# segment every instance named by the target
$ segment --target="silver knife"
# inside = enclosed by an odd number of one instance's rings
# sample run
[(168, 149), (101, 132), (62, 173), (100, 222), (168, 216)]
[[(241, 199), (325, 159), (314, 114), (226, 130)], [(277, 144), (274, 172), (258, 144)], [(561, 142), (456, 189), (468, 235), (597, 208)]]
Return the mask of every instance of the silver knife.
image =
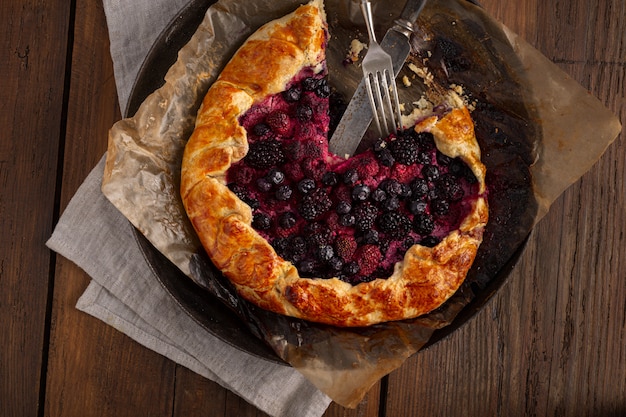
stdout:
[[(338, 125), (329, 142), (329, 150), (336, 155), (353, 155), (370, 124), (373, 116), (364, 81), (361, 80)], [(407, 0), (399, 18), (394, 21), (394, 25), (386, 33), (379, 45), (391, 56), (395, 76), (399, 73), (410, 52), (410, 36), (414, 29), (413, 25), (426, 3), (426, 0)]]

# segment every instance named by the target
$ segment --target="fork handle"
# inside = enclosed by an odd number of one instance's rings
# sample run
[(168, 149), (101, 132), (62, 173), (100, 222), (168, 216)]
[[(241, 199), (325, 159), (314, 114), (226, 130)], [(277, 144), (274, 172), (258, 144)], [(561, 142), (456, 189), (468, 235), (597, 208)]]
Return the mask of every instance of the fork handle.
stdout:
[(362, 0), (360, 5), (362, 13), (364, 17), (369, 36), (370, 40), (375, 43), (376, 42), (376, 36), (374, 31), (373, 18), (371, 3), (369, 0)]
[(401, 27), (406, 30), (410, 32), (405, 34), (408, 36), (414, 29), (414, 23), (424, 7), (427, 1), (428, 0), (407, 0), (399, 18), (395, 20), (396, 24), (401, 26)]

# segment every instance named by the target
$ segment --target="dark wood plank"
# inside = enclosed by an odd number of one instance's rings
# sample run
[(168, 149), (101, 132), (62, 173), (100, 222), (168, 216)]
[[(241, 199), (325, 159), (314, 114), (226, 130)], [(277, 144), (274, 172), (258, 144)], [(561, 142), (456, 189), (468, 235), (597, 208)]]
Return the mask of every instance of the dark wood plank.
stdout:
[(2, 52), (0, 87), (0, 123), (3, 127), (0, 143), (0, 262), (0, 281), (3, 287), (0, 296), (0, 416), (35, 416), (39, 413), (40, 385), (45, 360), (47, 337), (46, 324), (49, 299), (51, 255), (44, 244), (52, 229), (54, 220), (55, 188), (63, 104), (66, 51), (70, 11), (69, 3), (63, 2), (53, 5), (46, 5), (39, 1), (4, 1), (1, 8), (0, 48)]
[[(412, 358), (389, 379), (388, 416), (473, 415), (534, 415), (625, 416), (626, 323), (624, 273), (626, 262), (624, 251), (626, 224), (625, 206), (626, 149), (624, 131), (593, 168), (562, 195), (534, 231), (526, 251), (507, 284), (483, 311), (467, 325), (442, 343)], [(624, 121), (626, 117), (623, 95), (626, 90), (626, 47), (623, 17), (626, 5), (621, 1), (603, 1), (591, 4), (583, 1), (507, 2), (481, 1), (489, 11), (527, 39), (604, 103)]]
[[(76, 301), (89, 283), (89, 277), (71, 262), (59, 256), (57, 260), (45, 410), (47, 416), (171, 416), (174, 390), (175, 364), (161, 356), (139, 345), (121, 333), (75, 308)], [(65, 207), (84, 179), (106, 150), (108, 130), (120, 117), (109, 50), (108, 35), (104, 13), (100, 2), (79, 1), (76, 6), (73, 54), (67, 123), (67, 133), (64, 159), (61, 210)]]

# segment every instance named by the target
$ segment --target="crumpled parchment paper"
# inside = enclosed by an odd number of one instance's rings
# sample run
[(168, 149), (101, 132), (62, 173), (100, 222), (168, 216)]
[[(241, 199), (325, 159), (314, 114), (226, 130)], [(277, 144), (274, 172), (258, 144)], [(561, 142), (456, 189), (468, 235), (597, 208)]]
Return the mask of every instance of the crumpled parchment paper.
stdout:
[[(253, 2), (221, 0), (210, 7), (202, 23), (166, 75), (166, 83), (146, 99), (134, 116), (121, 120), (112, 127), (102, 190), (107, 197), (154, 246), (200, 286), (214, 293), (248, 320), (252, 331), (266, 340), (281, 358), (297, 369), (336, 402), (347, 407), (355, 407), (374, 383), (396, 368), (428, 342), (433, 332), (448, 325), (474, 297), (471, 286), (462, 287), (456, 295), (440, 309), (426, 316), (413, 320), (383, 324), (362, 329), (338, 329), (276, 315), (251, 306), (234, 296), (230, 287), (205, 268), (207, 260), (183, 209), (179, 194), (181, 158), (186, 141), (193, 129), (197, 110), (205, 93), (230, 57), (247, 37), (262, 24), (292, 11), (301, 3), (291, 0), (261, 0)], [(537, 51), (475, 6), (463, 0), (432, 0), (417, 21), (428, 30), (440, 16), (452, 16), (451, 25), (461, 28), (480, 26), (507, 65), (507, 71), (519, 76), (518, 85), (523, 92), (515, 100), (529, 112), (519, 116), (527, 122), (533, 159), (529, 164), (534, 190), (534, 206), (526, 211), (533, 219), (520, 230), (518, 245), (559, 195), (593, 165), (620, 131), (619, 121), (599, 102)], [(348, 66), (342, 64), (352, 38), (367, 40), (357, 1), (326, 0), (326, 7), (330, 29), (328, 60), (330, 83), (339, 86), (348, 99), (361, 75), (359, 64)], [(403, 6), (403, 0), (374, 3), (374, 12), (381, 38)], [(417, 34), (413, 43), (416, 48), (429, 46), (430, 34), (426, 31)], [(402, 93), (406, 100), (418, 99), (420, 92), (413, 93), (408, 89)], [(487, 83), (483, 86), (486, 92), (496, 91), (499, 85)], [(481, 274), (490, 276), (494, 273), (487, 268)], [(507, 260), (499, 259), (499, 267)]]

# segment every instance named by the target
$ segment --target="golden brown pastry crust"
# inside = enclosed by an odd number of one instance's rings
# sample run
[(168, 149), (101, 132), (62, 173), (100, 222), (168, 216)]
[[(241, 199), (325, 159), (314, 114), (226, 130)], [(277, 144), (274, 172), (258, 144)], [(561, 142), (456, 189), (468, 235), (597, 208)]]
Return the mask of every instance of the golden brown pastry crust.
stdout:
[(488, 218), (487, 202), (483, 196), (485, 168), (480, 161), (480, 150), (474, 136), (471, 118), (467, 109), (456, 109), (441, 119), (433, 116), (421, 122), (415, 129), (433, 132), (438, 149), (448, 156), (462, 158), (473, 171), (480, 184), (480, 195), (473, 203), (473, 208), (458, 230), (454, 231), (433, 248), (415, 245), (406, 252), (403, 261), (397, 263), (391, 277), (353, 286), (338, 279), (301, 278), (292, 264), (278, 256), (270, 244), (251, 227), (252, 210), (226, 187), (225, 176), (231, 164), (243, 158), (248, 150), (246, 131), (237, 120), (255, 103), (270, 95), (283, 91), (287, 83), (304, 67), (322, 68), (327, 29), (321, 0), (314, 0), (284, 18), (267, 24), (254, 34), (237, 52), (208, 92), (198, 113), (195, 129), (185, 149), (182, 169), (181, 196), (188, 215), (205, 249), (213, 262), (235, 286), (242, 297), (261, 307), (281, 314), (338, 326), (365, 326), (381, 322), (411, 318), (427, 313), (438, 307), (458, 289), (472, 264)]

